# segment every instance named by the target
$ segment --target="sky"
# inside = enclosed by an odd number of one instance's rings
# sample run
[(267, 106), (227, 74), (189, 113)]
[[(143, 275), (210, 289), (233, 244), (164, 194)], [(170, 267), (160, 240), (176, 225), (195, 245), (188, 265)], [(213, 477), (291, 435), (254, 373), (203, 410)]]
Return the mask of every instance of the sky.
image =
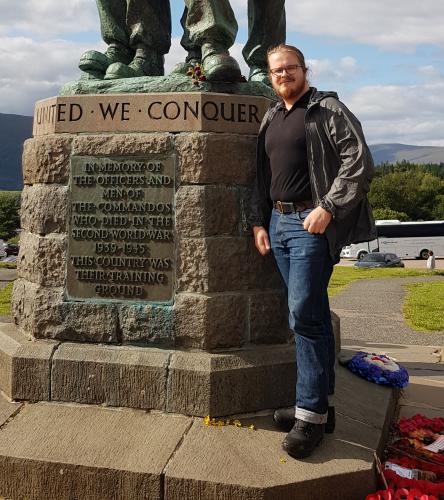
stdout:
[[(360, 119), (369, 143), (397, 143), (434, 146), (444, 146), (444, 0), (438, 0), (305, 0), (287, 0), (287, 43), (295, 45), (304, 52), (310, 71), (310, 82), (319, 89), (337, 91), (341, 99)], [(94, 0), (0, 0), (0, 113), (33, 115), (34, 101), (56, 95), (64, 82), (79, 79), (78, 61), (82, 53), (87, 49), (106, 50), (106, 45), (101, 41), (97, 8)], [(240, 52), (247, 39), (247, 0), (230, 0), (239, 25), (238, 37), (230, 52), (239, 61), (244, 75), (249, 74)], [(179, 21), (183, 7), (183, 1), (172, 0), (173, 30), (172, 47), (166, 58), (167, 73), (177, 62), (184, 60), (185, 53), (180, 44), (181, 29)]]

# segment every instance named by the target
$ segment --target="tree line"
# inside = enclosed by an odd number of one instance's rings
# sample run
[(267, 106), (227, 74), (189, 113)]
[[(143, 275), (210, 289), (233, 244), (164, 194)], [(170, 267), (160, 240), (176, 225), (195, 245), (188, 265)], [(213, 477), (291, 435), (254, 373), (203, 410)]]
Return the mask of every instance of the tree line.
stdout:
[(444, 163), (420, 165), (404, 161), (394, 164), (383, 163), (376, 168), (376, 174), (371, 185), (369, 199), (373, 208), (375, 219), (398, 219), (402, 221), (433, 220), (444, 220)]

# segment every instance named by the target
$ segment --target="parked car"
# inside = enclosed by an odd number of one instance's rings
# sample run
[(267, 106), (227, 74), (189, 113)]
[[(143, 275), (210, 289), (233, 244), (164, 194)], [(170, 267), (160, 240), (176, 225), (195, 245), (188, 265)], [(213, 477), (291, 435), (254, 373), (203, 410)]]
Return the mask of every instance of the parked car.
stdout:
[(8, 243), (4, 246), (4, 250), (7, 256), (9, 256), (13, 255), (17, 256), (19, 252), (19, 245), (15, 244)]
[(396, 254), (390, 253), (385, 253), (375, 252), (366, 255), (360, 260), (355, 263), (354, 266), (360, 268), (368, 268), (391, 267), (404, 267), (404, 264), (400, 258)]

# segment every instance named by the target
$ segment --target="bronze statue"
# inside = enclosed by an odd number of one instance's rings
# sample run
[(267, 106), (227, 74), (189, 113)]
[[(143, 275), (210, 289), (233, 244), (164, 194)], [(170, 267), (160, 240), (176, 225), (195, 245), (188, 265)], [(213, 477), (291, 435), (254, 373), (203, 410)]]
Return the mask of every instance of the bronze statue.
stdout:
[[(171, 36), (171, 14), (169, 1), (161, 2), (154, 0), (97, 0), (103, 39), (108, 46), (106, 52), (88, 51), (81, 57), (79, 67), (93, 78), (103, 78), (108, 79), (144, 76), (159, 76), (164, 74), (164, 55), (170, 50)], [(188, 53), (185, 65), (180, 65), (174, 71), (183, 71), (192, 64), (201, 63), (208, 81), (240, 81), (241, 75), (237, 61), (229, 55), (229, 49), (234, 43), (238, 27), (234, 14), (228, 0), (185, 0), (185, 8), (181, 21), (184, 31), (181, 43)], [(250, 67), (249, 80), (268, 83), (266, 59), (266, 51), (269, 46), (276, 45), (285, 41), (285, 21), (284, 0), (248, 0), (249, 38), (243, 52), (245, 58)]]

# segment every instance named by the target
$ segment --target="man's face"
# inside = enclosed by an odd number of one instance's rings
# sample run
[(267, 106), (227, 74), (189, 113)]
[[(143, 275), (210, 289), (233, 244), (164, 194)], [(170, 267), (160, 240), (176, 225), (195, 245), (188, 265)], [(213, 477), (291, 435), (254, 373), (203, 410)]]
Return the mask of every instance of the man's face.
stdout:
[(278, 96), (279, 96), (286, 100), (297, 98), (303, 94), (305, 90), (308, 90), (308, 84), (306, 80), (306, 74), (301, 67), (298, 67), (296, 72), (290, 76), (286, 71), (280, 76), (271, 74), (273, 70), (301, 64), (296, 54), (292, 52), (283, 51), (272, 53), (269, 57), (270, 78), (274, 89)]

